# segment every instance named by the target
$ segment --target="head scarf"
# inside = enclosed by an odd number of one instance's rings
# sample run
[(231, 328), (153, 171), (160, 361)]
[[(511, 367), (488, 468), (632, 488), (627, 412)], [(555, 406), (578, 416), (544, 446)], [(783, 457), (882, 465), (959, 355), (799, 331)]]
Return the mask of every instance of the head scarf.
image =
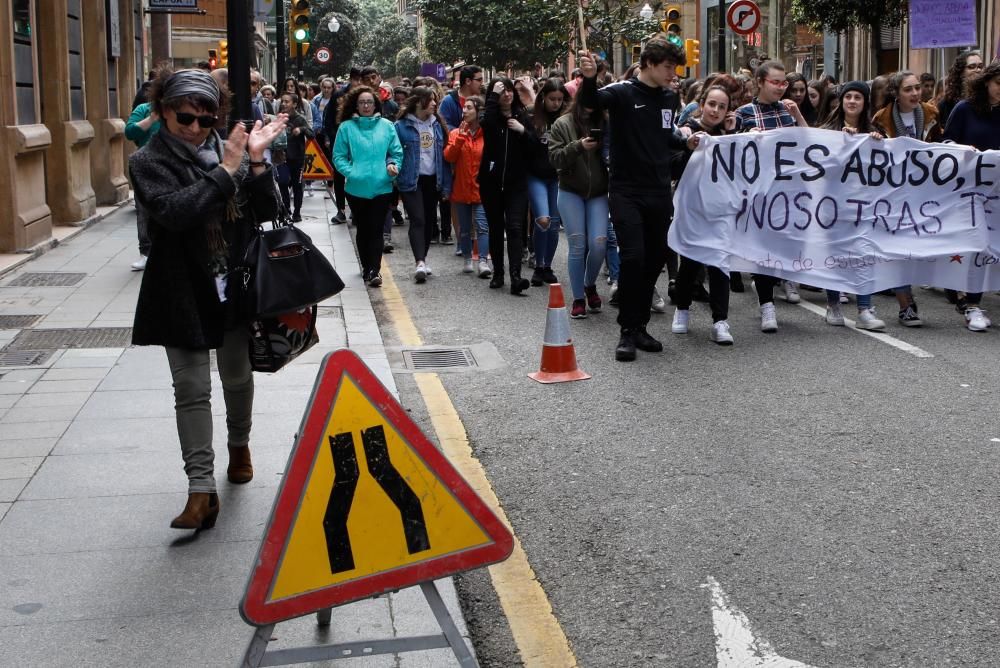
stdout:
[(215, 109), (219, 108), (222, 92), (216, 80), (209, 73), (195, 69), (189, 69), (176, 72), (169, 77), (165, 83), (162, 97), (164, 101), (183, 97), (192, 96), (200, 98), (212, 103)]

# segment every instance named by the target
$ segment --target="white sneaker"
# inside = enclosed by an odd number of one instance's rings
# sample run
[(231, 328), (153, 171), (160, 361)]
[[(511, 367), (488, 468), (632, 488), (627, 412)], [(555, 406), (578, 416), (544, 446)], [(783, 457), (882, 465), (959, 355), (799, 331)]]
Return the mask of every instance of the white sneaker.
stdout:
[(841, 304), (845, 304), (850, 303), (850, 299), (848, 294), (843, 292), (842, 291), (839, 295), (839, 303)]
[(987, 319), (983, 310), (978, 307), (971, 306), (965, 309), (965, 318), (968, 330), (975, 332), (982, 332), (989, 328), (991, 323)]
[(658, 291), (654, 288), (651, 305), (651, 311), (658, 313), (666, 313), (666, 304), (664, 299), (659, 295)]
[(789, 303), (794, 304), (798, 304), (801, 300), (797, 284), (791, 281), (783, 281), (782, 285), (785, 293), (785, 300)]
[(884, 331), (886, 326), (885, 322), (876, 316), (874, 308), (859, 309), (855, 326), (859, 329), (871, 331)]
[(845, 326), (845, 320), (839, 304), (827, 304), (825, 319), (826, 323), (832, 326)]
[(760, 306), (761, 322), (761, 331), (769, 333), (778, 331), (778, 324), (776, 318), (776, 312), (773, 302), (769, 302)]
[(720, 345), (733, 345), (734, 340), (730, 332), (730, 327), (728, 321), (724, 320), (714, 323), (710, 335), (710, 339), (714, 342)]
[(433, 274), (433, 272), (430, 266), (424, 262), (424, 267), (427, 275), (429, 276)]
[(473, 262), (471, 258), (465, 259), (462, 273), (473, 273), (474, 271)]
[(147, 262), (147, 256), (141, 255), (139, 260), (131, 264), (131, 271), (142, 271), (145, 269)]
[(672, 332), (676, 334), (684, 334), (688, 333), (688, 329), (690, 312), (688, 309), (681, 309), (677, 308), (674, 313), (671, 328)]
[(491, 269), (488, 261), (484, 259), (480, 259), (478, 265), (478, 276), (481, 278), (489, 278), (492, 274), (492, 269)]
[(416, 283), (424, 283), (426, 280), (428, 274), (430, 273), (424, 261), (420, 261), (417, 265), (414, 272), (414, 279)]

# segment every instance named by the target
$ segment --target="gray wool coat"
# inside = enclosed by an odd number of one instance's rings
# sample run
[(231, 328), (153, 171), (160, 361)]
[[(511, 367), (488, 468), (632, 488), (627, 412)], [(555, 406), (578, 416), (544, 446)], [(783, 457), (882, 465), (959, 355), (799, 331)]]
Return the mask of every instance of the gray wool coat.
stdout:
[(236, 193), (240, 216), (235, 222), (223, 222), (222, 227), (228, 247), (228, 266), (230, 271), (238, 265), (258, 223), (273, 220), (279, 208), (271, 168), (256, 176), (247, 175), (240, 184), (238, 195), (236, 182), (220, 165), (205, 173), (194, 162), (191, 155), (170, 145), (158, 133), (141, 149), (130, 157), (129, 167), (136, 198), (148, 213), (151, 246), (139, 293), (133, 331), (133, 343), (137, 345), (158, 345), (191, 349), (209, 349), (221, 347), (225, 330), (247, 323), (240, 306), (238, 279), (229, 280), (226, 303), (219, 299), (206, 230), (207, 223), (213, 219), (224, 221), (229, 200)]

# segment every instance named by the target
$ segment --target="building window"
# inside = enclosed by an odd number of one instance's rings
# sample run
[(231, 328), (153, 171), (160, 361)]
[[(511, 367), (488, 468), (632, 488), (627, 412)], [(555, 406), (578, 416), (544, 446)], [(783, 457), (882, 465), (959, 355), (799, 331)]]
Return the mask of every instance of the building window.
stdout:
[(16, 0), (12, 3), (15, 88), (16, 123), (21, 124), (33, 124), (38, 122), (36, 111), (36, 98), (34, 80), (34, 60), (32, 42), (33, 34), (32, 5), (30, 0)]
[(70, 120), (84, 120), (86, 116), (86, 111), (83, 86), (83, 56), (82, 37), (81, 4), (80, 0), (67, 0), (68, 10), (67, 17), (68, 29), (70, 102)]

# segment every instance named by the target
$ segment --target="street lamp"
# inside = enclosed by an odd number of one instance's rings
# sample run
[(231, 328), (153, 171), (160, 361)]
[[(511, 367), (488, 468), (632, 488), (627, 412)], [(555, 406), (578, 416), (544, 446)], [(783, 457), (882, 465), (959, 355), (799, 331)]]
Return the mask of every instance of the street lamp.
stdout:
[(336, 33), (340, 30), (341, 25), (335, 16), (331, 16), (331, 17), (327, 25), (328, 29), (331, 33)]
[(646, 21), (651, 20), (654, 14), (654, 11), (648, 2), (643, 5), (639, 12), (639, 16)]

